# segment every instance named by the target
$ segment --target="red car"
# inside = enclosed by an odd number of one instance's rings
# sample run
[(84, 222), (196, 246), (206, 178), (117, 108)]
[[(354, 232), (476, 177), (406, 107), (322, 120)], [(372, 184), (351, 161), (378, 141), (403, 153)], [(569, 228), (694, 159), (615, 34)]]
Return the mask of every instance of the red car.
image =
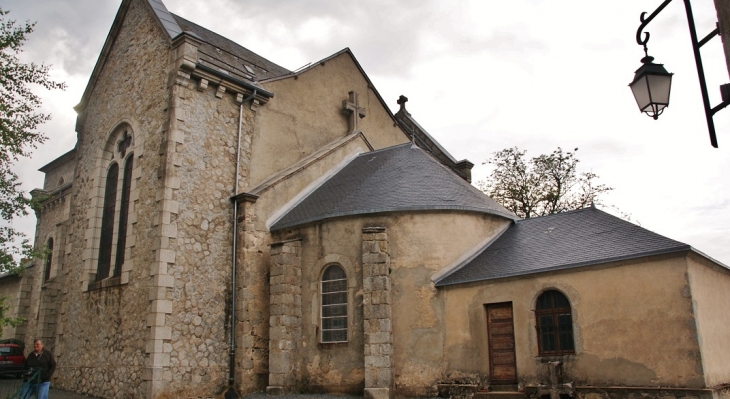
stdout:
[(22, 375), (24, 371), (25, 356), (21, 347), (15, 344), (0, 344), (0, 377), (18, 377)]

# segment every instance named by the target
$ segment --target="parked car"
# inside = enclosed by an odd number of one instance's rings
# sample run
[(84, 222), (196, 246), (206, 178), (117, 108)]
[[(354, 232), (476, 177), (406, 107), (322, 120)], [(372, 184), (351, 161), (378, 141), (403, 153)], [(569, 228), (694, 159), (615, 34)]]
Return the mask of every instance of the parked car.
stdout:
[(9, 377), (21, 377), (24, 371), (25, 356), (21, 347), (16, 344), (0, 344), (0, 377), (6, 378)]

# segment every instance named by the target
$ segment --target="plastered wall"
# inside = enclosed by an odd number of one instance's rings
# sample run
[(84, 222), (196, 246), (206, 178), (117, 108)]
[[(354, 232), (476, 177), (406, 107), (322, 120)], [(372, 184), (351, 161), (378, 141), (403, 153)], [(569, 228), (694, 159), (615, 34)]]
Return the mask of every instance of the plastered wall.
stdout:
[(694, 254), (687, 258), (688, 272), (694, 312), (701, 353), (706, 386), (711, 387), (730, 383), (730, 369), (727, 362), (730, 357), (730, 310), (730, 292), (726, 289), (730, 281), (730, 271)]
[(546, 289), (558, 289), (571, 301), (576, 355), (561, 357), (565, 381), (574, 381), (576, 385), (611, 386), (659, 386), (700, 388), (704, 386), (701, 361), (684, 256), (655, 260), (646, 259), (603, 267), (476, 283), (463, 287), (447, 287), (440, 292), (443, 296), (446, 334), (443, 359), (446, 369), (476, 376), (488, 376), (489, 368), (485, 304), (511, 302), (513, 307), (518, 381), (526, 385), (549, 382), (546, 361), (557, 359), (539, 358), (535, 326), (534, 307), (537, 296)]
[(358, 121), (358, 129), (362, 131), (375, 150), (407, 142), (407, 136), (395, 125), (395, 121), (384, 108), (348, 53), (342, 54), (314, 66), (296, 76), (265, 83), (264, 87), (276, 95), (261, 111), (261, 120), (254, 133), (251, 179), (252, 188), (271, 174), (292, 164), (351, 131), (348, 114), (342, 111), (342, 102), (347, 99), (349, 90), (359, 92), (359, 105), (366, 108), (366, 116)]
[[(498, 217), (462, 212), (413, 212), (364, 217), (344, 218), (280, 234), (287, 236), (301, 236), (302, 278), (302, 348), (300, 353), (302, 365), (302, 383), (307, 389), (352, 392), (362, 391), (364, 377), (362, 299), (362, 228), (369, 226), (382, 226), (387, 229), (390, 264), (390, 275), (393, 282), (392, 299), (393, 358), (395, 373), (395, 385), (401, 395), (433, 395), (436, 382), (440, 380), (444, 370), (441, 361), (445, 355), (443, 322), (444, 318), (444, 304), (430, 279), (432, 274), (449, 264), (487, 237), (492, 236), (510, 221)], [(351, 317), (349, 321), (349, 342), (345, 344), (319, 344), (319, 294), (318, 281), (325, 266), (338, 262), (346, 271), (349, 279), (348, 304)]]

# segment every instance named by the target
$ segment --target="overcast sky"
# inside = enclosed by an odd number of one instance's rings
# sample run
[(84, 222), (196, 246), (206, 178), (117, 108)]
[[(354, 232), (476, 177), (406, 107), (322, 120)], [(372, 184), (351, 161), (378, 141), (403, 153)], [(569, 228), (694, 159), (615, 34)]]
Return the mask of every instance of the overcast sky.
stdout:
[[(730, 135), (730, 108), (714, 116), (720, 149), (710, 146), (683, 2), (673, 2), (645, 29), (651, 33), (648, 52), (674, 74), (670, 106), (657, 122), (639, 112), (628, 86), (644, 52), (635, 40), (641, 11), (654, 12), (661, 0), (586, 1), (582, 0), (501, 0), (463, 1), (415, 0), (325, 1), (163, 0), (169, 11), (200, 24), (293, 71), (349, 46), (393, 112), (399, 95), (409, 96), (408, 110), (455, 158), (472, 160), (474, 181), (484, 179), (491, 169), (481, 163), (497, 150), (517, 146), (531, 156), (577, 147), (581, 170), (597, 173), (603, 183), (616, 188), (603, 200), (628, 214), (643, 227), (687, 244), (730, 266)], [(12, 19), (37, 21), (36, 29), (25, 46), (24, 59), (53, 65), (52, 77), (68, 84), (66, 92), (43, 93), (45, 111), (53, 114), (53, 120), (41, 127), (50, 140), (20, 164), (17, 169), (27, 190), (42, 186), (43, 175), (37, 169), (72, 148), (76, 142), (74, 105), (79, 102), (121, 1), (83, 0), (2, 0)], [(730, 81), (719, 36), (703, 47), (702, 53), (712, 105), (720, 103), (719, 85)], [(712, 0), (694, 0), (693, 9), (700, 39), (715, 28), (716, 16)], [(32, 235), (35, 219), (30, 217), (13, 223)]]

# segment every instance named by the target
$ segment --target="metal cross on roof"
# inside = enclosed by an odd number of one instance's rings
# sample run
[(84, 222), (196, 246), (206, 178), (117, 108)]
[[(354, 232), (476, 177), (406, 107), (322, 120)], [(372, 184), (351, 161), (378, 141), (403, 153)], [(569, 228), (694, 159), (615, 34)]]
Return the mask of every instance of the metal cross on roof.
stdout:
[(349, 98), (348, 100), (343, 100), (342, 107), (343, 105), (343, 111), (350, 114), (350, 132), (355, 132), (359, 131), (358, 126), (358, 119), (364, 118), (366, 115), (366, 109), (359, 106), (358, 93), (354, 91), (348, 92)]

